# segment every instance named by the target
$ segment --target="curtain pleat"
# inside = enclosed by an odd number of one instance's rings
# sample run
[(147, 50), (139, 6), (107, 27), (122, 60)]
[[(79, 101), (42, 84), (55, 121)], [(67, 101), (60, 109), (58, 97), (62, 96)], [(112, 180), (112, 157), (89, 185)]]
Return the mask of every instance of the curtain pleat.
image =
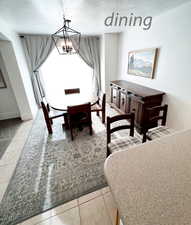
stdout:
[[(93, 69), (93, 78), (94, 94), (99, 95), (101, 90), (101, 82), (100, 63), (100, 41), (99, 37), (95, 36), (83, 36), (85, 37), (81, 37), (80, 43), (79, 54), (85, 63)], [(74, 38), (72, 39), (73, 47), (76, 49), (78, 49), (77, 43), (78, 43), (76, 39)]]
[(42, 99), (45, 95), (45, 93), (40, 77), (39, 69), (41, 66), (46, 60), (50, 54), (54, 47), (54, 44), (52, 39), (51, 36), (45, 35), (24, 35), (24, 38), (22, 38), (22, 41), (27, 61), (30, 71), (31, 76), (31, 80), (35, 97), (37, 103), (40, 107), (40, 104)]

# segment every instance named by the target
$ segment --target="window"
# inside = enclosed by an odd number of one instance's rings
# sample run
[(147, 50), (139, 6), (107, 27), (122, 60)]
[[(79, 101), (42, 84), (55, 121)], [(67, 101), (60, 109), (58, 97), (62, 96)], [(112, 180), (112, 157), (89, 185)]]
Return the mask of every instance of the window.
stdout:
[(86, 94), (91, 94), (92, 92), (92, 86), (93, 72), (92, 68), (87, 65), (80, 57), (78, 54), (70, 55), (59, 55), (56, 49), (54, 49), (48, 58), (42, 66), (41, 69), (42, 74), (42, 78), (44, 85), (46, 93), (47, 98), (57, 97), (61, 97), (64, 93), (64, 89), (75, 88), (80, 88), (80, 92)]

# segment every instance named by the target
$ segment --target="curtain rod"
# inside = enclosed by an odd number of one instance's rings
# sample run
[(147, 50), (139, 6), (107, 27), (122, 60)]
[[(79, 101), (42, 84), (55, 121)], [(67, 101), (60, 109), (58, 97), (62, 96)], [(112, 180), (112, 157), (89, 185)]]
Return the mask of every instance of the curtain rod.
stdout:
[[(21, 38), (24, 38), (26, 36), (24, 35), (31, 36), (51, 36), (51, 34), (19, 34), (20, 39)], [(81, 35), (81, 37), (99, 37), (102, 35)]]

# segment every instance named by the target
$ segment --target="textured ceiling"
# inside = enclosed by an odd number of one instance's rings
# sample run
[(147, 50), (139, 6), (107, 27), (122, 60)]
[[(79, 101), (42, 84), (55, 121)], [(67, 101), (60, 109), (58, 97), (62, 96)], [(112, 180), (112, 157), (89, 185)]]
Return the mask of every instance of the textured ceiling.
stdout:
[(62, 24), (62, 20), (63, 8), (66, 17), (72, 19), (72, 27), (78, 30), (84, 34), (99, 34), (103, 32), (108, 32), (119, 31), (119, 29), (114, 27), (110, 28), (104, 26), (104, 19), (108, 16), (110, 16), (112, 12), (118, 13), (122, 16), (128, 16), (132, 13), (137, 16), (154, 16), (179, 5), (187, 2), (190, 0), (62, 0), (0, 0), (0, 17), (10, 24), (15, 31), (21, 33), (45, 33), (49, 34), (55, 32)]

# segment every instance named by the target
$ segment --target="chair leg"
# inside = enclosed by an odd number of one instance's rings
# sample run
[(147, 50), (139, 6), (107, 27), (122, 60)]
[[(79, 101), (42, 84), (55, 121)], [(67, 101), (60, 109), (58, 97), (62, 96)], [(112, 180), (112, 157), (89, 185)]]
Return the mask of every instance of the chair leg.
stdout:
[(119, 225), (120, 223), (120, 221), (119, 212), (117, 208), (116, 217), (116, 225)]
[(142, 143), (146, 142), (147, 139), (146, 132), (143, 132), (143, 136)]
[(108, 146), (107, 147), (107, 157), (111, 154)]
[(105, 123), (105, 111), (102, 111), (102, 123)]
[(52, 129), (51, 122), (49, 119), (45, 119), (47, 128), (48, 129), (48, 133), (51, 134), (53, 133)]
[(92, 135), (92, 125), (91, 123), (89, 127), (90, 131), (90, 135)]
[(71, 138), (72, 142), (74, 138), (73, 137), (73, 130), (71, 126), (70, 128)]
[(68, 117), (67, 114), (64, 114), (64, 120), (65, 128), (68, 129), (69, 129)]
[(69, 125), (68, 123), (69, 126), (71, 137), (72, 142), (74, 138), (73, 135), (73, 128), (70, 122), (69, 121)]

